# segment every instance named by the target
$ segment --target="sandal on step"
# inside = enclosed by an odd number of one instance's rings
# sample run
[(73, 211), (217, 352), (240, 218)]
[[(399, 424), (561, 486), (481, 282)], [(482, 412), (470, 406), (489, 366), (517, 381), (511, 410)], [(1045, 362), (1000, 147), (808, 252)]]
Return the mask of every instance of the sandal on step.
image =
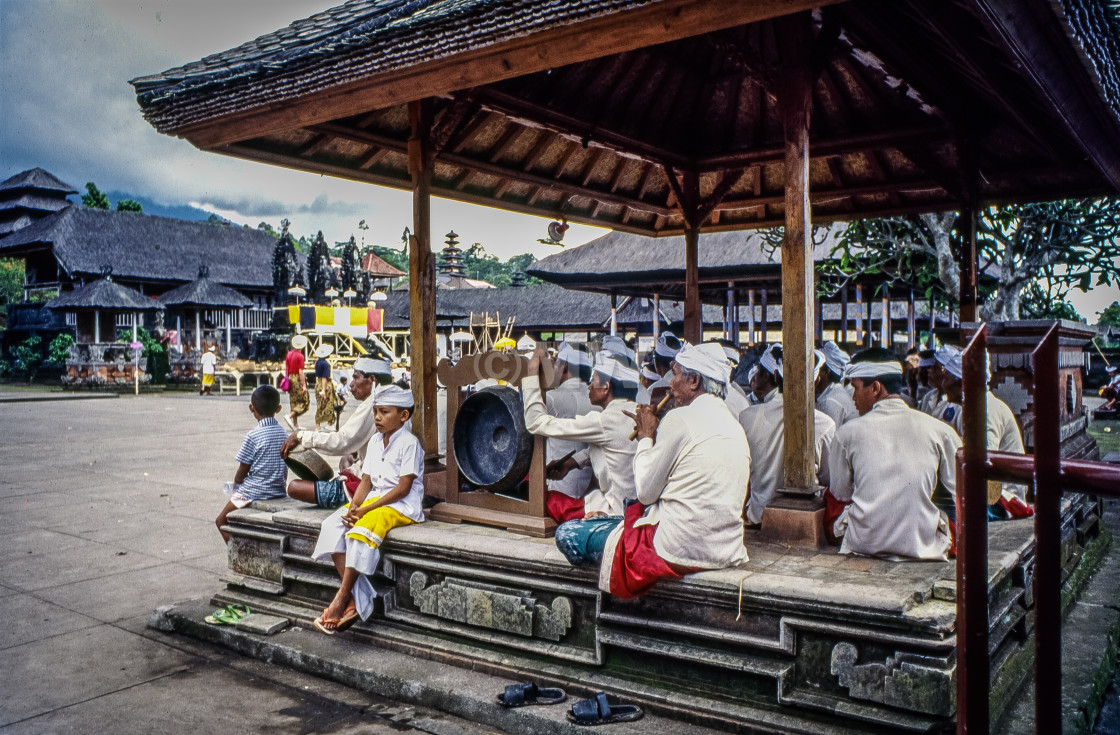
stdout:
[(346, 630), (355, 624), (360, 618), (355, 606), (352, 603), (346, 610), (341, 618), (337, 622), (334, 632), (341, 632)]
[(557, 704), (565, 701), (568, 697), (563, 690), (556, 688), (538, 688), (536, 683), (528, 683), (507, 685), (502, 693), (497, 696), (498, 703), (505, 707), (510, 708), (531, 705), (548, 705)]
[(225, 610), (232, 616), (238, 620), (240, 620), (248, 616), (251, 612), (247, 605), (241, 604), (230, 604), (225, 607)]
[(212, 614), (206, 616), (204, 620), (206, 623), (214, 625), (236, 625), (240, 618), (233, 614), (225, 608), (215, 610)]
[(644, 713), (638, 706), (617, 703), (613, 704), (609, 703), (606, 693), (600, 692), (593, 698), (581, 700), (573, 704), (567, 715), (568, 720), (578, 725), (585, 726), (593, 726), (623, 722), (631, 722), (642, 718)]
[(326, 617), (327, 610), (324, 609), (320, 616), (316, 618), (313, 622), (314, 627), (322, 633), (327, 635), (332, 636), (337, 632), (337, 628), (327, 628), (325, 624), (330, 623), (337, 626), (340, 620)]

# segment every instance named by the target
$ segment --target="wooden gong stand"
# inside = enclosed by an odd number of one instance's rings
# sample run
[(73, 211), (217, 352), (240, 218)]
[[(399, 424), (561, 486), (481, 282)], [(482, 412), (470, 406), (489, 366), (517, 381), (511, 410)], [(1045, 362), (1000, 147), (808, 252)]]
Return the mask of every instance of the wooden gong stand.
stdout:
[[(545, 499), (545, 437), (534, 436), (533, 455), (528, 477), (529, 499), (523, 500), (497, 495), (483, 490), (460, 494), (460, 475), (454, 451), (453, 432), (456, 417), (463, 399), (462, 389), (483, 379), (502, 380), (512, 387), (519, 388), (523, 377), (527, 375), (528, 358), (516, 354), (491, 351), (465, 357), (454, 365), (445, 360), (437, 366), (437, 376), (447, 391), (446, 432), (447, 440), (445, 501), (432, 507), (428, 516), (434, 520), (456, 523), (466, 521), (501, 527), (513, 532), (543, 538), (552, 536), (557, 524), (547, 515)], [(552, 364), (546, 361), (542, 381), (542, 393)]]

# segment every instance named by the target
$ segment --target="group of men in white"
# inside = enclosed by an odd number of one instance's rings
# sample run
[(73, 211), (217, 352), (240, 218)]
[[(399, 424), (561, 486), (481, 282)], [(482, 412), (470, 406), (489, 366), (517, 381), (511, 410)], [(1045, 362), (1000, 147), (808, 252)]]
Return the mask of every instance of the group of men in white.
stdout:
[[(769, 345), (746, 376), (747, 387), (734, 380), (741, 352), (728, 341), (689, 344), (662, 332), (645, 364), (639, 365), (636, 352), (620, 337), (607, 336), (594, 354), (581, 345), (561, 343), (554, 361), (540, 348), (531, 355), (521, 386), (525, 421), (529, 432), (547, 437), (548, 513), (558, 524), (555, 545), (573, 565), (599, 565), (600, 588), (622, 598), (644, 594), (658, 579), (746, 563), (744, 529), (761, 526), (767, 507), (784, 487), (783, 359), (781, 345)], [(814, 456), (818, 491), (827, 501), (826, 534), (840, 545), (840, 552), (898, 560), (945, 560), (952, 554), (957, 449), (961, 446), (961, 352), (949, 346), (919, 355), (909, 366), (919, 377), (907, 384), (902, 363), (888, 350), (873, 347), (851, 358), (831, 341), (815, 352)], [(370, 439), (378, 434), (372, 396), (392, 379), (387, 364), (366, 358), (356, 364), (352, 390), (360, 405), (338, 432), (298, 431), (283, 446), (283, 455), (302, 447), (339, 455), (365, 453)], [(345, 504), (361, 478), (344, 473), (330, 481), (290, 483), (289, 495), (330, 509)], [(1019, 429), (1010, 407), (987, 393), (988, 448), (1022, 453)], [(1031, 512), (1012, 488), (996, 487), (988, 494), (992, 517), (1017, 517)]]
[[(556, 545), (574, 565), (600, 565), (600, 588), (624, 598), (642, 593), (659, 578), (736, 565), (747, 559), (743, 529), (760, 527), (767, 507), (785, 487), (784, 458), (783, 362), (781, 345), (769, 345), (747, 376), (747, 389), (731, 378), (739, 366), (740, 350), (723, 341), (691, 345), (663, 332), (645, 365), (622, 339), (608, 336), (594, 356), (577, 344), (560, 345), (552, 372), (543, 350), (533, 354), (522, 387), (527, 430), (548, 438), (548, 512), (558, 523)], [(875, 347), (851, 357), (831, 341), (815, 352), (814, 456), (818, 493), (827, 500), (826, 533), (844, 552), (895, 560), (946, 560), (954, 551), (956, 453), (961, 444), (961, 351), (950, 346), (912, 356), (907, 365), (917, 378), (909, 382), (902, 363), (891, 351)], [(1010, 407), (987, 392), (988, 449), (1023, 453), (1020, 431)], [(1031, 514), (1020, 489), (995, 486), (989, 490), (990, 518), (1020, 517)], [(545, 374), (553, 377), (543, 396), (541, 383)]]

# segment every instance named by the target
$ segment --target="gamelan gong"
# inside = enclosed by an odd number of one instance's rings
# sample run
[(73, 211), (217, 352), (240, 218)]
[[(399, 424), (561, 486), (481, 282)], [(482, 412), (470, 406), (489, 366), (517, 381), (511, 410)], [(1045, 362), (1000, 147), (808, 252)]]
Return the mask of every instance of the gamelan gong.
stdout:
[(491, 386), (476, 392), (463, 401), (455, 418), (452, 435), (452, 449), (460, 472), (471, 484), (495, 493), (507, 493), (516, 489), (528, 473), (533, 455), (533, 437), (526, 428), (520, 391), (507, 386)]

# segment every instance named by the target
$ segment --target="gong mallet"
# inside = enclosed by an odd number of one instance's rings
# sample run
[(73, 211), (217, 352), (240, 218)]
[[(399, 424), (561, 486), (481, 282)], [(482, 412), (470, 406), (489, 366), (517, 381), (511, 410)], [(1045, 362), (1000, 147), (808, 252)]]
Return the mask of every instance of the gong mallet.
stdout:
[[(653, 412), (655, 417), (660, 418), (660, 414), (667, 404), (671, 397), (671, 393), (667, 392), (663, 398), (656, 407), (654, 407)], [(631, 442), (637, 438), (638, 428), (636, 425), (630, 437)]]

